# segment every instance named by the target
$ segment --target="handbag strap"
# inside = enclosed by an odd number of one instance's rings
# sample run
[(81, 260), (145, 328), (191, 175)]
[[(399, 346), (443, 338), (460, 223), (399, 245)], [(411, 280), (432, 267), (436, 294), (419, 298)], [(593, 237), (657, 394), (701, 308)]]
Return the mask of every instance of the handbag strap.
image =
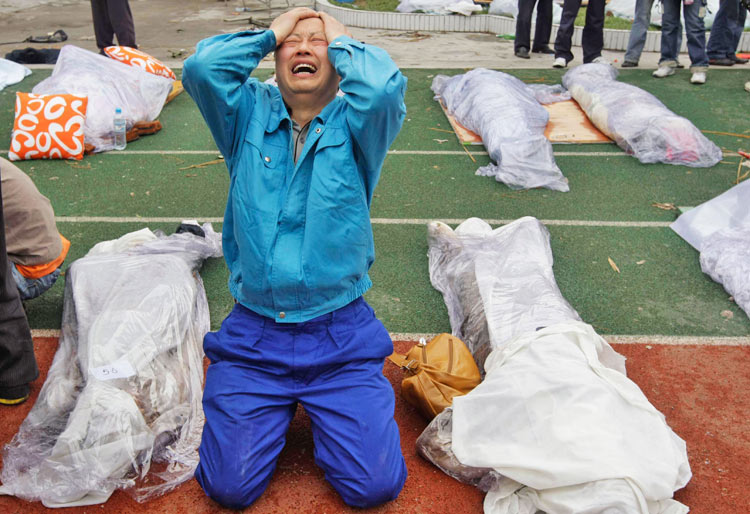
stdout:
[(406, 355), (401, 354), (394, 352), (386, 358), (406, 371), (415, 372), (419, 364), (416, 359), (408, 359)]

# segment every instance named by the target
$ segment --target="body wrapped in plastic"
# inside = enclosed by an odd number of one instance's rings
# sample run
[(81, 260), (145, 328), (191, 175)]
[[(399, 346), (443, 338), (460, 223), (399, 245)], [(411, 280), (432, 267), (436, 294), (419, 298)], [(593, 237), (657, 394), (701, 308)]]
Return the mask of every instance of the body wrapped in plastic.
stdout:
[[(454, 230), (439, 221), (428, 224), (429, 270), (431, 283), (443, 296), (448, 310), (452, 333), (467, 344), (481, 371), (487, 355), (506, 341), (518, 335), (552, 324), (581, 318), (560, 293), (553, 272), (553, 260), (548, 231), (540, 221), (532, 217), (525, 217), (494, 230), (483, 220), (472, 218), (465, 221)], [(490, 312), (484, 308), (487, 304), (494, 306)]]
[(715, 233), (704, 241), (700, 255), (700, 262), (702, 271), (707, 274), (715, 281), (723, 285), (724, 289), (731, 295), (738, 306), (750, 317), (750, 224), (740, 229), (725, 229)]
[[(97, 245), (87, 256), (74, 262), (67, 272), (60, 345), (36, 403), (10, 443), (3, 449), (2, 493), (42, 502), (50, 508), (105, 502), (116, 488), (132, 488), (132, 494), (140, 501), (168, 491), (192, 476), (198, 461), (197, 449), (203, 424), (202, 397), (203, 367), (202, 339), (210, 327), (208, 304), (198, 271), (204, 259), (221, 256), (221, 237), (207, 224), (203, 226), (205, 238), (187, 233), (157, 236), (145, 229), (115, 242)], [(166, 463), (166, 471), (146, 477), (152, 463)]]
[(36, 94), (75, 94), (89, 97), (84, 130), (84, 142), (94, 146), (96, 153), (114, 149), (113, 128), (113, 119), (117, 108), (121, 108), (128, 130), (137, 122), (155, 120), (159, 115), (166, 99), (172, 88), (173, 80), (147, 72), (136, 66), (131, 66), (72, 45), (65, 45), (61, 50), (51, 76), (37, 84), (31, 91)]
[(460, 123), (470, 130), (480, 135), (493, 163), (480, 167), (475, 174), (483, 176), (492, 176), (514, 189), (524, 189), (542, 187), (558, 191), (569, 191), (568, 183), (555, 162), (551, 143), (543, 136), (550, 115), (536, 98), (534, 93), (519, 79), (505, 73), (477, 68), (464, 74), (453, 76), (437, 75), (433, 80), (431, 89), (444, 103), (447, 110)]
[(689, 120), (670, 111), (664, 104), (651, 94), (635, 86), (617, 81), (617, 70), (608, 64), (590, 63), (577, 66), (563, 75), (563, 83), (594, 125), (626, 152), (636, 157), (641, 163), (652, 163), (657, 162), (694, 167), (710, 167), (722, 160), (722, 150), (705, 136)]
[(684, 441), (676, 436), (634, 383), (626, 378), (624, 359), (579, 318), (558, 290), (552, 271), (552, 257), (546, 228), (535, 218), (523, 218), (493, 231), (482, 220), (467, 220), (454, 231), (439, 223), (429, 224), (430, 272), (434, 287), (442, 291), (453, 323), (456, 318), (466, 330), (478, 330), (491, 350), (484, 363), (485, 380), (467, 395), (454, 399), (453, 407), (436, 416), (417, 441), (418, 452), (451, 476), (486, 490), (485, 514), (533, 514), (537, 512), (620, 512), (648, 514), (684, 514), (687, 508), (671, 499), (673, 491), (685, 485), (691, 476)]

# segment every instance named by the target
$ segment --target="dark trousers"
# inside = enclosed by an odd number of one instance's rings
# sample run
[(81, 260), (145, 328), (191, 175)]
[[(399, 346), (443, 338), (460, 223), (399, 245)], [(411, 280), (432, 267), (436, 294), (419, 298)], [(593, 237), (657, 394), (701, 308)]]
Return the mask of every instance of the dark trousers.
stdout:
[[(588, 63), (601, 56), (601, 51), (603, 47), (603, 30), (605, 10), (605, 0), (589, 0), (584, 28), (582, 36), (582, 42), (584, 63)], [(563, 57), (569, 62), (574, 59), (571, 49), (571, 41), (574, 30), (574, 23), (582, 0), (564, 0), (563, 9), (554, 47), (556, 58)]]
[[(552, 0), (518, 0), (518, 11), (514, 47), (517, 52), (521, 48), (532, 49), (532, 51), (543, 49), (548, 46), (552, 27)], [(536, 24), (533, 49), (530, 45), (531, 19), (535, 3), (537, 6)]]
[(128, 0), (91, 0), (92, 14), (97, 47), (101, 50), (106, 47), (114, 45), (114, 36), (117, 36), (118, 45), (136, 48), (134, 24), (132, 15)]
[(38, 377), (38, 370), (34, 353), (32, 337), (10, 266), (14, 265), (7, 258), (4, 219), (2, 211), (2, 196), (0, 187), (0, 394), (5, 390), (25, 385), (34, 380)]

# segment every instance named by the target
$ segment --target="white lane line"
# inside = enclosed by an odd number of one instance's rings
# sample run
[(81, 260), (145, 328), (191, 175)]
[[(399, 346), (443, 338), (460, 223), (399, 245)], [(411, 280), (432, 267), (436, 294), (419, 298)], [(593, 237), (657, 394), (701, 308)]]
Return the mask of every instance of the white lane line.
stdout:
[[(631, 344), (673, 346), (736, 346), (741, 347), (750, 346), (750, 337), (691, 336), (644, 335), (606, 335), (602, 337), (611, 344)], [(436, 336), (436, 333), (389, 333), (393, 341), (412, 341), (416, 342), (423, 337), (428, 340)], [(57, 329), (31, 329), (32, 337), (42, 338), (47, 337), (60, 337), (61, 331)]]
[[(632, 344), (676, 346), (750, 346), (750, 337), (690, 336), (646, 335), (603, 335), (602, 337), (611, 344)], [(418, 341), (423, 337), (428, 340), (438, 335), (434, 333), (390, 333), (391, 337), (394, 341)]]
[[(92, 222), (103, 223), (178, 223), (186, 219), (194, 219), (194, 216), (174, 217), (131, 217), (61, 216), (54, 217), (57, 223), (88, 223)], [(672, 222), (650, 221), (617, 221), (595, 220), (539, 220), (544, 224), (550, 226), (580, 226), (603, 227), (652, 228), (660, 228), (669, 227)], [(371, 223), (375, 225), (426, 225), (436, 219), (426, 218), (422, 219), (414, 218), (405, 219), (397, 218), (371, 218)], [(505, 225), (511, 223), (514, 219), (486, 219), (485, 221), (491, 225)], [(210, 217), (206, 218), (200, 217), (199, 221), (204, 222), (219, 223), (223, 222), (223, 217)], [(458, 225), (466, 219), (443, 219), (438, 220), (450, 225)]]
[[(92, 222), (103, 223), (180, 223), (184, 220), (189, 219), (196, 219), (194, 215), (179, 217), (108, 217), (86, 216), (73, 216), (69, 217), (63, 216), (56, 216), (55, 221), (59, 223), (88, 223)], [(201, 217), (198, 219), (202, 222), (219, 223), (223, 223), (223, 217)]]

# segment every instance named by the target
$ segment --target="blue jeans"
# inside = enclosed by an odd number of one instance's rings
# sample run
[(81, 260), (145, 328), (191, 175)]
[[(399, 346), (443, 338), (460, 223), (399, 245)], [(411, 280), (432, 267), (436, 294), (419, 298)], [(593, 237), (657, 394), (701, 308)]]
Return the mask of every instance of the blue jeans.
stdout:
[(315, 461), (324, 470), (326, 479), (349, 506), (370, 507), (396, 498), (403, 486), (407, 473), (401, 450), (399, 431), (393, 416), (395, 401), (393, 388), (383, 374), (384, 359), (394, 350), (390, 336), (369, 305), (361, 298), (333, 312), (302, 323), (278, 323), (237, 304), (217, 332), (209, 332), (204, 339), (204, 351), (210, 360), (203, 399), (205, 419), (195, 478), (208, 496), (224, 506), (236, 509), (247, 507), (261, 495), (270, 481), (298, 403), (302, 404), (311, 421)]
[[(650, 23), (650, 18), (654, 0), (636, 0), (633, 24), (630, 32), (627, 49), (624, 57), (624, 61), (638, 63), (644, 47), (647, 34)], [(682, 26), (680, 22), (677, 47), (680, 48), (682, 40)]]
[(713, 22), (707, 46), (707, 54), (710, 59), (719, 59), (729, 57), (735, 54), (743, 31), (747, 13), (746, 9), (739, 4), (739, 0), (722, 0)]
[(663, 0), (664, 13), (662, 19), (661, 56), (659, 65), (676, 65), (679, 53), (680, 11), (682, 7), (686, 31), (688, 51), (691, 63), (691, 71), (704, 71), (708, 66), (708, 57), (706, 52), (705, 31), (703, 19), (699, 14), (704, 7), (701, 0), (695, 0), (691, 5), (683, 5), (682, 0)]
[(18, 270), (15, 265), (11, 263), (12, 274), (20, 294), (21, 300), (25, 301), (35, 298), (39, 296), (53, 286), (61, 272), (60, 268), (55, 269), (51, 274), (35, 279), (30, 279), (23, 276)]

